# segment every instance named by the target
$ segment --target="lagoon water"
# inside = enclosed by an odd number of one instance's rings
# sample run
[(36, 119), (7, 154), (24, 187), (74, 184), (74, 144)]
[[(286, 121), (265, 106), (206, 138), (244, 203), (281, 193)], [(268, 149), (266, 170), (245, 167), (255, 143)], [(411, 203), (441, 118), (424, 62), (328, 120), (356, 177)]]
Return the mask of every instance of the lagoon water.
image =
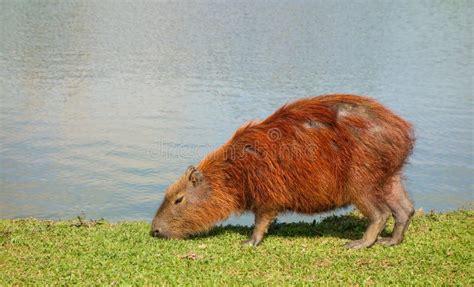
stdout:
[[(469, 206), (474, 201), (473, 102), (473, 28), (472, 23), (473, 1), (461, 1), (219, 1), (215, 2), (85, 1), (0, 1), (0, 218), (29, 217), (67, 219), (83, 214), (90, 218), (103, 217), (110, 220), (150, 220), (163, 197), (166, 186), (178, 177), (188, 165), (197, 163), (206, 153), (224, 143), (241, 124), (252, 119), (266, 117), (285, 102), (304, 96), (331, 93), (369, 94), (415, 124), (417, 133), (417, 147), (406, 169), (406, 185), (417, 207), (444, 211)], [(252, 218), (245, 216), (229, 221), (248, 224)], [(308, 219), (292, 215), (281, 218), (286, 221)]]

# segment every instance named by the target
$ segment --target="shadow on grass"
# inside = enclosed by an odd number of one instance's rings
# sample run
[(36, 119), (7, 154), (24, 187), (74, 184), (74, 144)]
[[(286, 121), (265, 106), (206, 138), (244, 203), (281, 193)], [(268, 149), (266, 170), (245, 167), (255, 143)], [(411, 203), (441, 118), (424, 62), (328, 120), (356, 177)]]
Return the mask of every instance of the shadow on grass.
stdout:
[[(361, 238), (368, 225), (368, 221), (353, 214), (347, 214), (349, 215), (335, 216), (331, 216), (326, 218), (320, 222), (307, 223), (303, 222), (297, 223), (280, 223), (276, 222), (272, 223), (266, 236), (270, 237), (274, 236), (285, 237), (334, 237), (353, 240)], [(192, 237), (191, 240), (196, 239), (210, 237), (230, 233), (237, 233), (241, 235), (249, 237), (252, 233), (253, 227), (234, 225), (228, 225), (226, 226), (218, 226), (209, 231), (208, 233)], [(384, 230), (381, 236), (387, 236), (388, 234), (386, 230)]]

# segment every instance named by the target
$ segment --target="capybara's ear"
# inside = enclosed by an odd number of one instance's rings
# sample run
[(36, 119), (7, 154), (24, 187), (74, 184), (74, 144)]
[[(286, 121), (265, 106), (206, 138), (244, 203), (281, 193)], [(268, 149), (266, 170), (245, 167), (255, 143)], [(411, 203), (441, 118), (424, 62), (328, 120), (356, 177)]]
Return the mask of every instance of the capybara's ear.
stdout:
[(189, 166), (188, 166), (186, 170), (186, 174), (190, 174), (192, 171), (196, 169), (194, 166), (195, 165), (191, 165)]
[(192, 182), (193, 186), (195, 187), (199, 185), (202, 181), (203, 176), (201, 172), (200, 172), (192, 165), (191, 165), (187, 168), (186, 173), (186, 175), (189, 181)]
[(187, 179), (189, 180), (191, 179), (191, 175), (196, 169), (194, 165), (190, 165), (186, 170), (185, 174)]
[(191, 173), (190, 178), (190, 180), (195, 188), (197, 186), (202, 182), (203, 179), (203, 176), (201, 172), (196, 169)]

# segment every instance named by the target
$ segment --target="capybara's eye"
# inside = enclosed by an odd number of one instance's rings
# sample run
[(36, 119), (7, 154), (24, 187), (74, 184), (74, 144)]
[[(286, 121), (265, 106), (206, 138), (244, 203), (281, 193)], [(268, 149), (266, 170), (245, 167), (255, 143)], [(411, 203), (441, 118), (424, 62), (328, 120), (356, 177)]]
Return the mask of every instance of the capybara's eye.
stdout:
[(175, 204), (180, 204), (178, 203), (182, 202), (182, 201), (184, 197), (184, 196), (182, 196), (178, 197), (175, 201)]

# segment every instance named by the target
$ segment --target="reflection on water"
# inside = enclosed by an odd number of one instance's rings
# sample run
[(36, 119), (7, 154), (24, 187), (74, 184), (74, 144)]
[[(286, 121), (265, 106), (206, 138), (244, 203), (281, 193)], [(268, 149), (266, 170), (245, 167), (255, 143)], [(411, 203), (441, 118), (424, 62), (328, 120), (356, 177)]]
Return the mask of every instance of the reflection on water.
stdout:
[[(394, 2), (298, 1), (195, 3), (169, 3), (93, 1), (64, 2), (36, 1), (1, 1), (0, 6), (0, 144), (0, 218), (32, 216), (50, 218), (69, 218), (84, 212), (88, 217), (115, 219), (150, 219), (163, 196), (163, 190), (188, 166), (225, 141), (239, 125), (248, 120), (265, 117), (286, 101), (308, 95), (342, 92), (371, 95), (414, 123), (417, 129), (417, 147), (406, 172), (408, 187), (418, 207), (443, 210), (458, 208), (473, 201), (473, 162), (472, 25), (469, 15), (473, 7), (472, 1), (401, 1)], [(245, 216), (240, 222), (249, 222)]]

